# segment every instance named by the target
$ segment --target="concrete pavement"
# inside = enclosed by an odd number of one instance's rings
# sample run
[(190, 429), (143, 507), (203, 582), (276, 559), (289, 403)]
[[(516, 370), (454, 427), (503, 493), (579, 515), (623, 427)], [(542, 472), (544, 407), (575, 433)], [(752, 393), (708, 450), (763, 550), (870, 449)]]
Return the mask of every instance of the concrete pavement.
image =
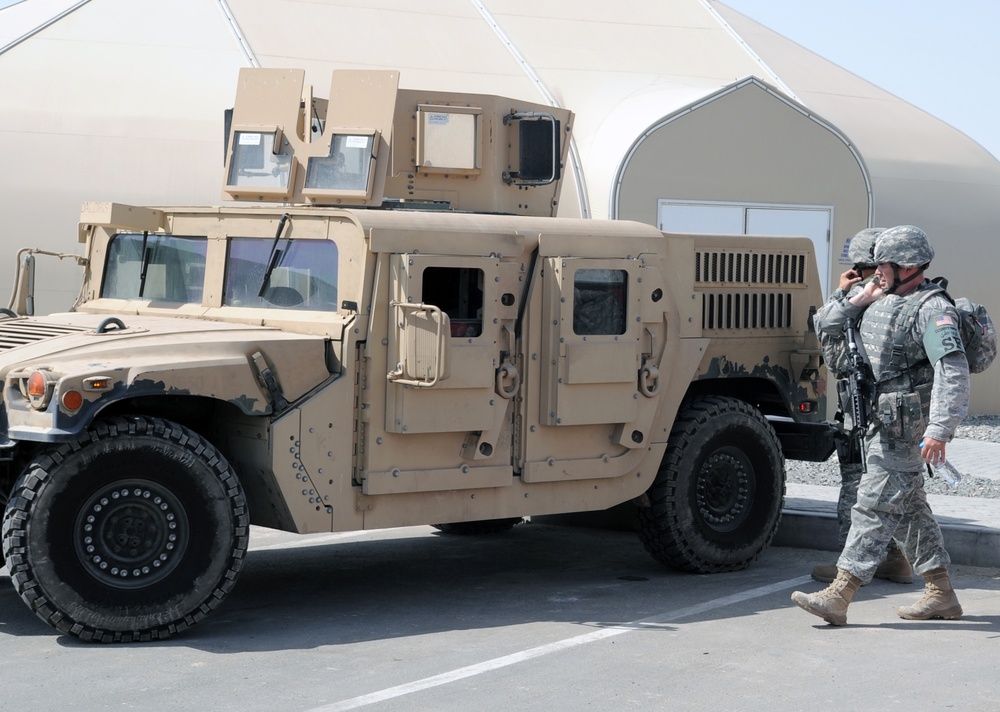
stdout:
[[(942, 528), (946, 547), (955, 564), (1000, 568), (1000, 499), (968, 496), (929, 494), (928, 500)], [(836, 487), (788, 483), (784, 514), (773, 545), (837, 551), (836, 501), (840, 489)], [(948, 445), (948, 458), (967, 476), (971, 475), (1000, 481), (1000, 444), (966, 439), (957, 439)]]

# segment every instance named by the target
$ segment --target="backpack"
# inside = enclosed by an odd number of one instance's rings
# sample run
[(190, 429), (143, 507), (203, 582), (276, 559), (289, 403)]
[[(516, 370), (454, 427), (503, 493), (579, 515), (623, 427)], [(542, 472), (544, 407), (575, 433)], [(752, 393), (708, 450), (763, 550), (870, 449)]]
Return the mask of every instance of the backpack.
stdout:
[(906, 307), (909, 312), (906, 319), (907, 328), (896, 330), (896, 346), (901, 346), (903, 340), (910, 329), (920, 307), (926, 299), (934, 295), (944, 296), (957, 310), (960, 322), (959, 328), (969, 366), (970, 373), (977, 374), (986, 370), (995, 360), (997, 353), (997, 335), (993, 322), (984, 306), (963, 297), (956, 300), (947, 292), (948, 280), (942, 277), (936, 277), (930, 281), (938, 288), (926, 290), (921, 296)]
[(968, 298), (962, 297), (954, 302), (961, 321), (960, 329), (971, 373), (980, 373), (986, 370), (993, 362), (997, 354), (997, 334), (993, 323), (984, 305), (972, 302)]

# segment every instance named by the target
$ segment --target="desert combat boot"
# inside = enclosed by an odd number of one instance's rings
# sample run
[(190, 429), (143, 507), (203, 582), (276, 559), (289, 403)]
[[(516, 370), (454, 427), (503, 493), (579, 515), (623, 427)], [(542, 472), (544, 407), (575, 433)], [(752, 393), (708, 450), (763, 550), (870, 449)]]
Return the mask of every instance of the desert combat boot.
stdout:
[(837, 575), (833, 582), (825, 589), (813, 594), (807, 594), (797, 591), (792, 593), (791, 597), (793, 602), (801, 608), (812, 614), (820, 617), (832, 625), (845, 625), (847, 620), (846, 613), (855, 593), (861, 584), (861, 580), (843, 569), (838, 569)]
[(898, 615), (903, 619), (916, 620), (925, 620), (937, 618), (946, 619), (958, 619), (963, 612), (952, 585), (946, 568), (936, 568), (924, 574), (925, 582), (925, 590), (923, 595), (913, 606), (901, 607), (897, 608)]

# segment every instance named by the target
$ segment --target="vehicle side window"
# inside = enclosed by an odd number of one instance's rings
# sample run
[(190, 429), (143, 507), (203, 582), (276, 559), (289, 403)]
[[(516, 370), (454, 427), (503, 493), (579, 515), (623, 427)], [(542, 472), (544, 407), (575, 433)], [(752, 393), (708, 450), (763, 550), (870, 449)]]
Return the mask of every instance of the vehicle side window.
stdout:
[(484, 271), (478, 268), (428, 267), (423, 274), (423, 290), (421, 299), (423, 303), (435, 305), (447, 314), (451, 323), (451, 336), (456, 337), (479, 337), (482, 333), (483, 289)]
[(575, 272), (574, 283), (573, 329), (576, 335), (621, 335), (626, 331), (627, 272), (623, 270), (599, 269), (580, 269)]
[[(312, 311), (337, 311), (338, 252), (336, 243), (325, 240), (280, 240), (276, 245), (268, 238), (229, 238), (223, 305), (271, 309), (279, 308)], [(268, 275), (268, 265), (273, 265)]]
[(207, 245), (206, 238), (148, 234), (121, 233), (113, 237), (109, 245), (104, 277), (100, 295), (105, 298), (130, 299), (143, 299), (155, 302), (184, 303), (201, 303), (203, 294)]

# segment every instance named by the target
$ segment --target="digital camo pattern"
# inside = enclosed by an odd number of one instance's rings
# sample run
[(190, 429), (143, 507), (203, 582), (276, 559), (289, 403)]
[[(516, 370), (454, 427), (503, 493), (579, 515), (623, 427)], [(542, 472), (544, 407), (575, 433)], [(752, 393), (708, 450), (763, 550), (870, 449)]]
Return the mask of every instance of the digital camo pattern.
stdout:
[(878, 566), (884, 560), (893, 536), (915, 572), (922, 574), (936, 568), (948, 568), (950, 557), (944, 547), (941, 531), (925, 496), (923, 472), (896, 470), (893, 458), (892, 441), (884, 438), (877, 432), (868, 441), (868, 471), (862, 477), (858, 492), (858, 500), (852, 512), (852, 524), (848, 539), (836, 565), (867, 583), (871, 581)]
[(839, 302), (843, 302), (863, 290), (864, 286), (872, 278), (870, 277), (854, 285), (847, 293), (837, 290), (826, 303), (819, 308), (814, 316), (814, 326), (822, 348), (824, 362), (837, 379), (843, 379), (849, 374), (850, 366), (843, 327), (831, 325), (831, 316), (834, 310), (840, 306)]
[[(945, 314), (958, 319), (954, 307), (942, 296), (932, 296), (924, 301), (914, 320), (903, 314), (907, 302), (928, 287), (926, 283), (905, 296), (886, 295), (867, 308), (862, 324), (862, 340), (879, 384), (874, 426), (865, 437), (867, 472), (862, 475), (856, 503), (851, 514), (851, 530), (837, 566), (869, 583), (894, 537), (917, 574), (949, 565), (951, 559), (944, 547), (940, 529), (927, 502), (923, 487), (925, 467), (918, 446), (925, 435), (948, 441), (967, 412), (969, 392), (968, 367), (963, 354), (956, 352), (944, 356), (932, 367), (923, 349), (924, 335), (934, 317)], [(908, 329), (899, 354), (893, 354), (894, 333), (897, 328)], [(900, 372), (894, 369), (921, 364)]]
[(841, 483), (837, 505), (838, 539), (838, 545), (841, 549), (845, 546), (851, 526), (851, 511), (857, 500), (858, 489), (863, 473), (863, 468), (859, 441), (851, 438), (842, 430), (836, 436), (836, 446), (841, 476)]
[[(861, 329), (862, 342), (878, 383), (878, 401), (875, 405), (874, 417), (889, 436), (917, 441), (925, 435), (950, 442), (956, 429), (967, 413), (969, 397), (969, 371), (967, 359), (958, 347), (932, 365), (924, 348), (924, 337), (933, 320), (945, 315), (957, 322), (958, 314), (954, 307), (944, 296), (936, 294), (924, 300), (914, 319), (908, 316), (906, 306), (908, 300), (919, 300), (922, 291), (936, 288), (932, 283), (926, 282), (905, 296), (887, 295), (872, 304), (865, 313)], [(910, 469), (915, 470), (923, 466), (918, 450), (913, 449)], [(893, 339), (894, 332), (909, 325), (905, 340)]]
[(876, 238), (886, 229), (882, 228), (867, 228), (857, 233), (850, 241), (848, 248), (848, 256), (852, 265), (873, 268), (876, 266), (873, 255)]
[[(930, 363), (919, 366), (927, 357), (923, 344), (923, 336), (927, 322), (931, 319), (931, 314), (947, 313), (949, 309), (957, 322), (957, 313), (943, 297), (931, 297), (924, 302), (915, 318), (911, 318), (907, 306), (911, 300), (919, 299), (924, 290), (937, 288), (929, 282), (925, 282), (906, 295), (886, 294), (868, 307), (861, 323), (861, 337), (880, 392), (909, 391), (920, 385), (932, 383), (933, 369)], [(907, 329), (909, 333), (902, 343), (899, 350), (894, 350), (895, 341), (894, 336), (899, 329)]]
[(927, 236), (920, 228), (910, 225), (904, 225), (887, 229), (879, 235), (875, 243), (874, 256), (876, 264), (892, 263), (905, 267), (917, 267), (931, 262), (935, 254)]
[(961, 328), (963, 341), (971, 373), (980, 373), (986, 370), (995, 360), (997, 353), (997, 338), (994, 323), (983, 305), (972, 302), (967, 298), (963, 297), (956, 300), (956, 307), (962, 320)]

